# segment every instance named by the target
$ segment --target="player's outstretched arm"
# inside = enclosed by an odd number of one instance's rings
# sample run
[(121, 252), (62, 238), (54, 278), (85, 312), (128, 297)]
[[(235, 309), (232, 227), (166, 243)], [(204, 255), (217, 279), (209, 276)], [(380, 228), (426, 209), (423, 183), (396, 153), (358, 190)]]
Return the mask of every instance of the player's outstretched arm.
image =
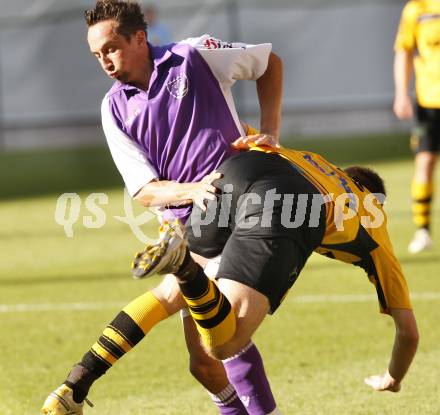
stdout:
[(256, 80), (258, 97), (260, 106), (260, 133), (270, 135), (279, 138), (281, 120), (282, 100), (283, 76), (283, 64), (281, 58), (272, 52), (269, 57), (267, 69), (264, 74)]
[(283, 74), (283, 64), (281, 59), (271, 51), (268, 62), (267, 68), (263, 75), (256, 80), (257, 90), (260, 108), (260, 130), (258, 131), (248, 127), (247, 136), (239, 137), (232, 145), (238, 149), (246, 150), (255, 145), (268, 145), (274, 147), (279, 147), (279, 137), (281, 120), (282, 102)]
[(371, 376), (365, 379), (365, 383), (377, 391), (385, 391), (398, 392), (401, 387), (401, 383), (404, 377), (407, 372), (416, 352), (418, 344), (419, 336), (416, 321), (412, 310), (406, 309), (391, 309), (391, 314), (395, 322), (396, 332), (391, 359), (387, 372), (383, 375), (379, 375)]
[(189, 204), (193, 203), (198, 206), (204, 211), (206, 209), (205, 200), (215, 200), (217, 190), (211, 183), (223, 176), (219, 173), (213, 172), (202, 179), (201, 181), (193, 183), (181, 183), (170, 181), (161, 181), (151, 182), (146, 185), (133, 197), (144, 206), (161, 206)]

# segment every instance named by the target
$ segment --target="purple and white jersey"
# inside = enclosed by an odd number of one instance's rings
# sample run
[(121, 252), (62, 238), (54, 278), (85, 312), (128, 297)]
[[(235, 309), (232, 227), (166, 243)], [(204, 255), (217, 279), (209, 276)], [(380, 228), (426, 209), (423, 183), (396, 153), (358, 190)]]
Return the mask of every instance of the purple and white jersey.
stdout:
[[(104, 98), (102, 105), (102, 119), (103, 127), (112, 156), (130, 194), (134, 195), (145, 185), (154, 179), (182, 182), (197, 182), (215, 169), (234, 152), (230, 144), (244, 134), (233, 101), (231, 89), (236, 80), (256, 80), (265, 72), (272, 44), (251, 45), (239, 43), (225, 43), (206, 34), (197, 38), (191, 38), (177, 43), (159, 47), (149, 46), (154, 68), (147, 92), (132, 85), (116, 82)], [(172, 210), (177, 217), (187, 219), (189, 208), (177, 208)]]

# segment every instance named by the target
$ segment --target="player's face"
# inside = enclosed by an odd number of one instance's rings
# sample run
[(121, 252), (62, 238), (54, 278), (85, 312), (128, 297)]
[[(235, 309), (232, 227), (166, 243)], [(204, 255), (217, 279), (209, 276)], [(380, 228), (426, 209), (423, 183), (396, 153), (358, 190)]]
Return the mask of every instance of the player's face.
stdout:
[(139, 72), (139, 68), (144, 64), (140, 58), (140, 51), (142, 47), (146, 48), (145, 35), (141, 30), (135, 34), (128, 40), (116, 31), (118, 23), (113, 20), (107, 20), (98, 23), (90, 27), (88, 31), (88, 41), (91, 52), (98, 60), (105, 73), (112, 79), (116, 79), (124, 83), (127, 83), (135, 80), (136, 76)]

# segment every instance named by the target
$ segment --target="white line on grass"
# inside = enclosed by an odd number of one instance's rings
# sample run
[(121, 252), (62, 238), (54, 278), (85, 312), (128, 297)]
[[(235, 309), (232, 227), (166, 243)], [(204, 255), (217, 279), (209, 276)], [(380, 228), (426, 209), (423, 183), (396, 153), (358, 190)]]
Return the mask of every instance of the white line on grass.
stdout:
[(0, 304), (0, 313), (32, 312), (45, 311), (67, 311), (76, 310), (80, 311), (99, 310), (118, 308), (120, 308), (126, 305), (126, 303), (118, 302), (86, 302), (82, 303), (46, 303), (12, 304)]
[[(293, 302), (302, 303), (355, 303), (377, 301), (377, 295), (361, 295), (314, 295), (292, 296), (291, 298)], [(440, 292), (423, 292), (421, 293), (414, 293), (410, 294), (411, 299), (414, 300), (428, 301), (431, 300), (440, 300)]]
[[(80, 303), (33, 303), (25, 304), (0, 304), (0, 313), (36, 312), (53, 311), (68, 311), (75, 310), (82, 311), (97, 310), (116, 309), (124, 307), (127, 304), (123, 302), (82, 302)], [(298, 296), (290, 295), (291, 301), (298, 303), (356, 303), (377, 301), (376, 295), (306, 295)], [(420, 293), (411, 293), (411, 300), (422, 301), (440, 300), (440, 292), (424, 292)]]

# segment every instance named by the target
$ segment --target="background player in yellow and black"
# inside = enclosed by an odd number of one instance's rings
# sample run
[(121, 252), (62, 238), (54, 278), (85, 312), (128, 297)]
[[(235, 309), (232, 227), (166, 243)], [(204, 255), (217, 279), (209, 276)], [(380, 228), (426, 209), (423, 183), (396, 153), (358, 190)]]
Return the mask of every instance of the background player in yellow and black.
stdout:
[[(394, 255), (386, 228), (386, 217), (380, 201), (370, 191), (384, 194), (383, 182), (374, 172), (360, 167), (350, 168), (346, 173), (316, 154), (291, 150), (265, 147), (235, 156), (224, 162), (218, 170), (224, 176), (214, 183), (222, 193), (217, 201), (209, 202), (206, 214), (199, 208), (194, 209), (186, 231), (190, 250), (208, 258), (222, 254), (216, 283), (208, 279), (202, 268), (192, 260), (185, 239), (180, 239), (170, 224), (169, 231), (170, 241), (147, 247), (136, 259), (134, 273), (137, 277), (166, 272), (174, 273), (205, 347), (209, 353), (222, 360), (229, 379), (239, 396), (247, 396), (249, 403), (258, 392), (256, 388), (252, 336), (267, 314), (275, 312), (313, 251), (363, 268), (376, 289), (381, 311), (390, 314), (395, 321), (396, 335), (390, 363), (384, 375), (369, 377), (365, 382), (375, 389), (397, 392), (416, 351), (418, 340), (417, 328), (409, 297), (407, 285), (399, 264)], [(156, 262), (154, 252), (165, 246)]]
[[(415, 170), (411, 189), (413, 202), (412, 207), (414, 223), (418, 228), (408, 248), (411, 253), (417, 253), (431, 247), (432, 241), (430, 233), (431, 215), (431, 207), (434, 190), (433, 175), (438, 153), (440, 149), (440, 0), (412, 0), (407, 3), (403, 11), (395, 43), (395, 51), (394, 72), (395, 88), (394, 111), (399, 119), (411, 119), (414, 113), (417, 122), (411, 140), (411, 145), (415, 155)], [(413, 69), (415, 69), (416, 99), (414, 110), (410, 92), (410, 85)]]

